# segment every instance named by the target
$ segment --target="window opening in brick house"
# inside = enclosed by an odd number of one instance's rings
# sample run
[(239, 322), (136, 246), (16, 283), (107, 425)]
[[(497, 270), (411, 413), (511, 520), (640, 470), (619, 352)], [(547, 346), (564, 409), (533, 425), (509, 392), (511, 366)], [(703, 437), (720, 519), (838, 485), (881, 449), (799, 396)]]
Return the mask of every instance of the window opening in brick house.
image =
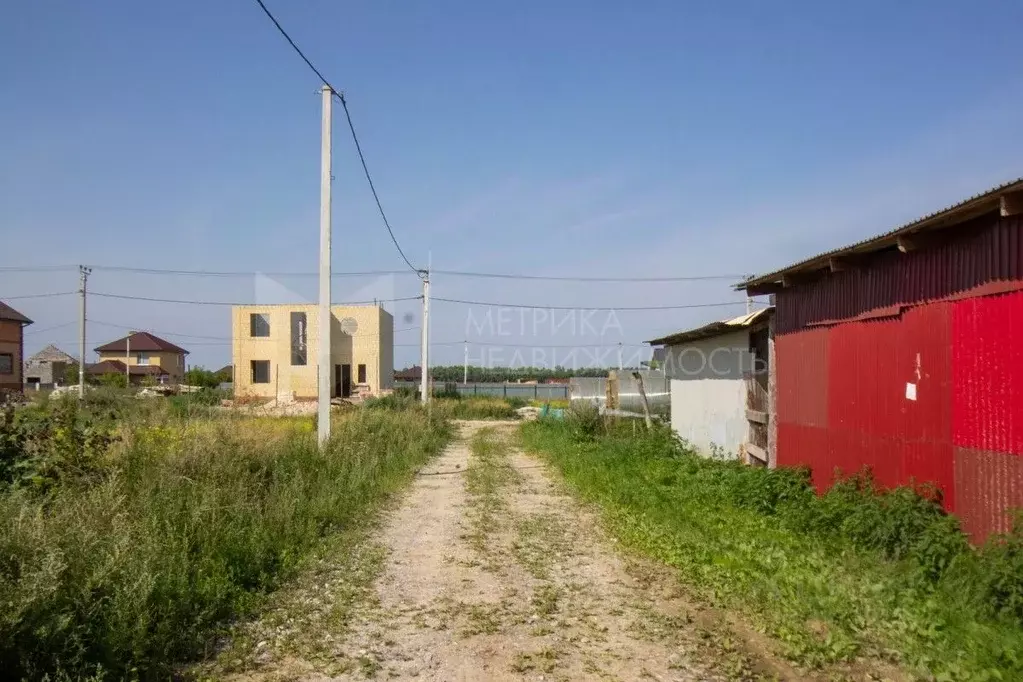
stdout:
[(250, 337), (270, 337), (270, 320), (268, 314), (262, 314), (254, 313), (250, 315)]
[(13, 374), (14, 362), (13, 354), (9, 353), (0, 353), (0, 374), (6, 374), (8, 375)]
[(307, 320), (305, 312), (290, 312), (291, 338), (291, 364), (303, 366), (307, 364)]
[(270, 360), (253, 360), (251, 363), (251, 368), (252, 384), (263, 384), (270, 383)]
[(366, 364), (359, 364), (357, 367), (357, 383), (361, 384), (365, 384), (367, 380), (367, 368)]

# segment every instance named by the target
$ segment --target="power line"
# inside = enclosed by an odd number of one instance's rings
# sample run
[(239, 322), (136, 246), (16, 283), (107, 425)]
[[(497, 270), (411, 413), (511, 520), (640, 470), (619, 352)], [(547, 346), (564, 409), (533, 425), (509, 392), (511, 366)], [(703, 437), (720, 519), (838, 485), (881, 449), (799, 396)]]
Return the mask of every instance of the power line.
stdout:
[(602, 311), (650, 311), (733, 306), (746, 304), (746, 300), (710, 303), (651, 306), (629, 306), (607, 307), (581, 306), (566, 306), (538, 304), (536, 305), (477, 301), (432, 297), (431, 300), (457, 304), (512, 308), (559, 310)]
[[(92, 266), (94, 270), (103, 271), (142, 274), (184, 276), (239, 277), (265, 276), (272, 277), (318, 277), (318, 272), (279, 272), (183, 270), (132, 267), (128, 266), (100, 266)], [(332, 277), (378, 276), (397, 275), (405, 275), (410, 274), (405, 270), (378, 270), (374, 271), (331, 272)]]
[(0, 272), (48, 272), (64, 270), (77, 270), (78, 265), (38, 265), (36, 266), (0, 266)]
[[(719, 280), (738, 281), (747, 275), (731, 274), (715, 274), (684, 276), (642, 277), (606, 277), (570, 276), (521, 273), (501, 273), (472, 271), (432, 270), (432, 274), (453, 277), (596, 283), (652, 283), (710, 281)], [(130, 266), (96, 265), (90, 267), (97, 271), (118, 272), (153, 275), (209, 277), (251, 277), (261, 275), (271, 277), (318, 277), (318, 272), (282, 271), (224, 271), (150, 268)], [(406, 269), (398, 270), (379, 270), (332, 272), (332, 277), (389, 276), (417, 274)], [(58, 271), (78, 266), (54, 266), (0, 267), (0, 272), (11, 272)]]
[(67, 327), (78, 323), (78, 320), (73, 320), (68, 322), (44, 328), (38, 329), (34, 329), (24, 332), (26, 336), (29, 335), (43, 333)]
[[(138, 325), (131, 326), (92, 319), (90, 317), (89, 322), (105, 326), (129, 330), (134, 330), (147, 331), (154, 334), (169, 336), (177, 336), (187, 338), (214, 340), (226, 342), (232, 342), (234, 337), (228, 336), (196, 335), (177, 332), (164, 331), (153, 329)], [(420, 327), (416, 326), (395, 330), (392, 333), (399, 333), (417, 329)], [(246, 338), (246, 342), (258, 341), (263, 339), (258, 339)], [(376, 336), (375, 334), (365, 336)], [(361, 336), (358, 334), (351, 336)]]
[(306, 64), (329, 89), (336, 94), (336, 90), (306, 56), (285, 30), (274, 16), (269, 10), (262, 0), (255, 0), (265, 14), (270, 19), (277, 29)]
[(403, 251), (394, 233), (383, 208), (370, 173), (344, 96), (340, 93), (334, 91), (342, 105), (363, 170), (383, 222), (397, 251), (408, 267), (418, 275), (422, 276), (421, 271), (412, 264)]
[(421, 271), (412, 264), (405, 254), (395, 236), (384, 210), (370, 173), (345, 99), (342, 93), (336, 89), (306, 56), (270, 11), (262, 0), (255, 0), (262, 10), (294, 50), (327, 88), (336, 96), (342, 105), (351, 134), (367, 181), (384, 224), (397, 251), (410, 270), (421, 276)]
[(61, 297), (62, 296), (74, 295), (79, 292), (74, 291), (68, 292), (56, 292), (48, 293), (32, 294), (9, 296), (4, 296), (4, 300), (34, 299), (39, 298)]
[(746, 275), (723, 274), (692, 276), (662, 277), (590, 277), (493, 273), (440, 270), (434, 270), (433, 273), (460, 277), (526, 280), (561, 281), (576, 282), (605, 282), (626, 283), (631, 282), (642, 283), (699, 281), (722, 280), (738, 281)]
[[(137, 296), (133, 295), (105, 293), (101, 292), (90, 292), (91, 296), (129, 300), (135, 300), (151, 302), (200, 305), (219, 306), (258, 306), (263, 305), (256, 303), (221, 301), (187, 300)], [(333, 306), (349, 306), (368, 305), (381, 303), (419, 300), (421, 296), (411, 296), (386, 299), (378, 299), (362, 301), (345, 301), (332, 303)], [(293, 306), (295, 304), (280, 304)]]

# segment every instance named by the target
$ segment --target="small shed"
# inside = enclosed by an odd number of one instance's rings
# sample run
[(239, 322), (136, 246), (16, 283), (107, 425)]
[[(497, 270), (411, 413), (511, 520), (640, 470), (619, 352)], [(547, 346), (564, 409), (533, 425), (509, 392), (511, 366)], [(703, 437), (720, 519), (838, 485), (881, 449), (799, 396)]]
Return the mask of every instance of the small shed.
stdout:
[(25, 386), (36, 390), (53, 388), (66, 384), (65, 378), (69, 368), (77, 366), (77, 360), (54, 345), (50, 344), (25, 361)]
[(660, 347), (664, 371), (670, 382), (672, 428), (702, 454), (765, 464), (769, 462), (767, 435), (769, 339), (774, 308), (770, 306), (733, 319), (716, 322), (649, 341), (652, 346)]
[(889, 231), (753, 278), (738, 285), (750, 295), (774, 295), (774, 400), (777, 418), (771, 421), (778, 466), (809, 466), (817, 489), (825, 490), (841, 477), (869, 467), (878, 483), (886, 487), (930, 483), (938, 487), (945, 510), (956, 514), (975, 542), (1011, 528), (1013, 508), (1023, 508), (1023, 324), (1023, 178), (994, 188)]

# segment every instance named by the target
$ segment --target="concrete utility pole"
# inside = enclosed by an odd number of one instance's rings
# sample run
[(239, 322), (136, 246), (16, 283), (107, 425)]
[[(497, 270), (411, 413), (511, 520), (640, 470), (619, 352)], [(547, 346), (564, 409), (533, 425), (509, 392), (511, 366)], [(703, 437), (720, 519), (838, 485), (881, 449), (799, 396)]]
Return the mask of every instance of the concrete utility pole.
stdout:
[(79, 400), (84, 399), (85, 389), (85, 365), (86, 343), (86, 300), (87, 280), (92, 269), (81, 265), (79, 266), (80, 276), (80, 321), (79, 356)]
[(467, 339), (464, 343), (464, 351), (463, 374), (463, 384), (467, 384), (468, 372), (468, 367), (469, 351)]
[(429, 301), (430, 273), (428, 269), (423, 276), (423, 320), (422, 329), (421, 370), (421, 400), (424, 405), (429, 403), (430, 396), (429, 359)]
[(330, 86), (324, 85), (322, 89), (321, 154), (321, 186), (319, 296), (318, 395), (318, 443), (323, 447), (330, 437), (331, 379), (331, 277), (331, 188), (332, 176), (331, 141), (332, 125), (332, 99), (334, 94)]
[(126, 374), (125, 372), (126, 380), (126, 388), (130, 388), (130, 338), (134, 331), (129, 331), (126, 337)]
[(618, 367), (619, 371), (623, 371), (623, 349), (622, 342), (618, 342)]

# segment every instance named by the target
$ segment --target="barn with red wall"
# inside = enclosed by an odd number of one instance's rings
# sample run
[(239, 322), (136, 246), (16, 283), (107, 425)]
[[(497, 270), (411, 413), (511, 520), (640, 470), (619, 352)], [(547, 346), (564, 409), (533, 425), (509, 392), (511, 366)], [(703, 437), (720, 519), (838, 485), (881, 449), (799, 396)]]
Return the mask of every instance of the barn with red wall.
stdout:
[(1023, 508), (1023, 209), (1023, 181), (1015, 181), (871, 240), (813, 258), (741, 285), (753, 294), (775, 294), (773, 426), (776, 430), (773, 460), (779, 466), (809, 465), (817, 490), (826, 490), (837, 478), (869, 467), (878, 483), (885, 486), (932, 483), (940, 490), (943, 506), (962, 520), (963, 529), (976, 541), (1010, 529), (1013, 509)]

